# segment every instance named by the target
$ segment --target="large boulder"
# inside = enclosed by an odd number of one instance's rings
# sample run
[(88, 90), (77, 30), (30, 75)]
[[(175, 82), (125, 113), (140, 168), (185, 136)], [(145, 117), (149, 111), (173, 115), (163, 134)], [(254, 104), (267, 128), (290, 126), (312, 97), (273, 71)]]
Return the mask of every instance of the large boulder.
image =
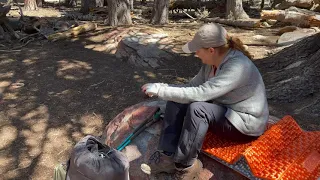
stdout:
[[(307, 37), (275, 54), (266, 58), (254, 62), (259, 69), (263, 77), (264, 82), (266, 86), (266, 90), (270, 112), (272, 114), (278, 117), (282, 117), (287, 114), (292, 115), (297, 122), (304, 130), (315, 131), (319, 130), (320, 104), (320, 80), (319, 82), (320, 74), (320, 33)], [(288, 39), (289, 43), (291, 39), (290, 38), (298, 37), (299, 35), (291, 33)], [(303, 34), (301, 31), (300, 35)]]
[[(149, 117), (151, 117), (156, 108), (160, 107), (163, 112), (165, 108), (165, 101), (153, 101), (151, 102), (143, 102), (132, 106), (126, 109), (118, 115), (110, 122), (106, 128), (104, 133), (105, 143), (110, 146), (115, 148), (140, 124)], [(122, 151), (128, 158), (130, 162), (130, 180), (157, 179), (170, 179), (170, 175), (165, 173), (155, 176), (150, 177), (142, 172), (140, 168), (140, 164), (147, 162), (150, 156), (157, 148), (158, 143), (162, 125), (161, 120), (151, 127), (142, 132), (141, 134), (128, 145)], [(234, 171), (212, 159), (206, 156), (201, 154), (199, 157), (203, 163), (204, 167), (203, 171), (201, 173), (201, 179), (205, 180), (210, 179), (246, 179)]]
[(126, 61), (135, 66), (141, 67), (145, 67), (158, 68), (163, 63), (162, 61), (166, 59), (172, 59), (173, 55), (165, 50), (171, 47), (169, 44), (172, 40), (165, 34), (160, 33), (156, 34), (139, 33), (135, 33), (122, 39), (119, 43), (116, 54), (116, 58)]

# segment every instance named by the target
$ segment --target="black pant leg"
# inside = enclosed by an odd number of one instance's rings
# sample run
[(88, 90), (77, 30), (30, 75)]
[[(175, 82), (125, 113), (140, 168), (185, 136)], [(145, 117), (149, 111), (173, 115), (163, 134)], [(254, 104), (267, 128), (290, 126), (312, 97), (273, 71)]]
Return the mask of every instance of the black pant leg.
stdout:
[(225, 111), (226, 113), (226, 108), (211, 103), (203, 102), (195, 102), (189, 105), (183, 126), (180, 138), (174, 157), (174, 161), (186, 165), (192, 165), (200, 152), (205, 135), (208, 129), (211, 122), (217, 118), (224, 117)]
[(161, 150), (168, 152), (174, 153), (176, 150), (179, 140), (184, 120), (189, 104), (182, 104), (170, 101), (168, 101), (166, 105), (165, 115), (164, 118), (162, 130), (160, 137), (158, 149)]

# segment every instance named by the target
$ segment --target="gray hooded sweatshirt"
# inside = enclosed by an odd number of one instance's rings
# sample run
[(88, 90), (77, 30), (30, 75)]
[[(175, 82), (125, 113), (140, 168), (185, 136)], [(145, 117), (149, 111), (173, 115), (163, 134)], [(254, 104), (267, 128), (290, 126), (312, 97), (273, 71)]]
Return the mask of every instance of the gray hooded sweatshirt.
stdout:
[(222, 62), (219, 66), (214, 77), (209, 78), (209, 75), (212, 69), (212, 65), (203, 65), (198, 73), (188, 84), (180, 85), (161, 86), (158, 93), (158, 97), (168, 101), (172, 101), (185, 104), (202, 101), (208, 101), (227, 107), (227, 111), (225, 116), (238, 130), (244, 134), (254, 136), (260, 136), (265, 131), (269, 113), (264, 82), (259, 71), (250, 59), (241, 52), (236, 50), (229, 50), (229, 51)]

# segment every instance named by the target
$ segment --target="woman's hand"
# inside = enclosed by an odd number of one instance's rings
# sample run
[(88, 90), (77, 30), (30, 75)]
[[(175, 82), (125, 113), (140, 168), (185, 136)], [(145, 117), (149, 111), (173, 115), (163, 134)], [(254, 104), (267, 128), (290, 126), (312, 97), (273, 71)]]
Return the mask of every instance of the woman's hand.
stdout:
[(148, 84), (144, 84), (141, 88), (142, 92), (145, 93), (147, 86), (148, 86), (153, 83), (146, 83)]
[(141, 88), (142, 92), (143, 92), (150, 97), (155, 96), (157, 96), (160, 88), (164, 86), (167, 86), (167, 84), (159, 83), (148, 83), (144, 85)]

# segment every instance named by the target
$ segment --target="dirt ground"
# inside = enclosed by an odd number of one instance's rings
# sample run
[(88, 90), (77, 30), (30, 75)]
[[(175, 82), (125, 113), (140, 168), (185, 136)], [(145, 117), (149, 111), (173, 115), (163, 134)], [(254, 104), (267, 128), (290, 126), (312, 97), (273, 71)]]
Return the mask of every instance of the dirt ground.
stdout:
[[(67, 159), (71, 149), (79, 139), (88, 134), (101, 135), (105, 125), (124, 109), (132, 105), (146, 100), (139, 88), (145, 83), (151, 82), (182, 83), (194, 76), (199, 69), (200, 63), (189, 56), (177, 54), (176, 58), (166, 61), (164, 65), (157, 69), (135, 67), (125, 62), (119, 61), (114, 55), (94, 47), (103, 46), (108, 39), (107, 34), (116, 29), (99, 24), (98, 30), (86, 34), (80, 37), (50, 43), (45, 40), (35, 41), (15, 51), (0, 52), (0, 90), (3, 94), (3, 98), (0, 104), (0, 179), (30, 179), (37, 180), (52, 179), (54, 166)], [(175, 40), (175, 49), (180, 49), (181, 45), (192, 38), (192, 34), (202, 24), (196, 23), (172, 24), (164, 26), (135, 25), (134, 28), (143, 30), (147, 28), (166, 33)], [(268, 29), (246, 30), (230, 27), (226, 27), (229, 32), (242, 37), (245, 41), (256, 35), (274, 35), (277, 29)], [(255, 60), (262, 58), (277, 50), (275, 47), (257, 46), (249, 46), (249, 50), (254, 56)], [(59, 16), (59, 11), (52, 9), (42, 9), (38, 11), (25, 14), (41, 16), (49, 15), (53, 17)]]

